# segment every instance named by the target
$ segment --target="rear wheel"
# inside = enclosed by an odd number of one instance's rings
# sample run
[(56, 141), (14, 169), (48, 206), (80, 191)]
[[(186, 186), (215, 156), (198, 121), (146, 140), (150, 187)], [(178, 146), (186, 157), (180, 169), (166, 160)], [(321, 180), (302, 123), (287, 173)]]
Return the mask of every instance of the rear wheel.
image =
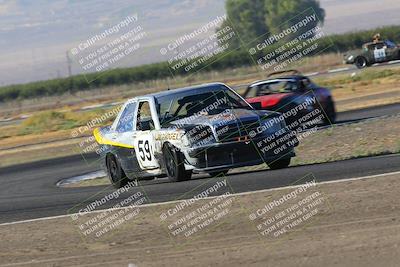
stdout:
[(283, 158), (285, 159), (280, 159), (267, 164), (268, 165), (270, 169), (274, 170), (286, 168), (290, 165), (291, 159), (292, 158)]
[[(302, 117), (301, 116), (299, 112), (297, 115), (293, 115), (287, 116), (285, 118), (285, 122), (287, 126), (293, 125), (292, 126), (297, 125), (298, 120)], [(297, 105), (293, 102), (288, 104), (282, 103), (283, 109), (281, 110), (278, 109), (277, 111), (279, 112), (286, 113), (292, 110), (297, 109)], [(302, 126), (298, 125), (297, 127), (290, 127), (293, 129), (291, 130), (296, 130)], [(292, 99), (288, 101), (295, 101)]]
[(183, 159), (183, 155), (175, 148), (171, 145), (170, 144), (166, 144), (163, 149), (163, 153), (165, 166), (167, 174), (170, 180), (171, 181), (175, 182), (186, 181), (190, 179), (192, 174), (192, 172), (190, 171), (186, 171), (184, 165)]
[(325, 112), (323, 121), (323, 125), (327, 125), (334, 124), (336, 121), (336, 111), (334, 103), (332, 100), (329, 100), (329, 101), (325, 109)]
[(368, 63), (366, 58), (364, 57), (357, 57), (355, 60), (355, 64), (357, 68), (362, 69), (368, 66)]
[(124, 186), (128, 183), (128, 179), (121, 167), (118, 161), (114, 155), (111, 154), (107, 156), (106, 161), (106, 162), (108, 173), (109, 178), (111, 182), (115, 188), (120, 188)]
[(226, 170), (222, 171), (210, 172), (209, 175), (214, 178), (215, 177), (221, 176), (225, 176), (229, 171), (230, 170)]

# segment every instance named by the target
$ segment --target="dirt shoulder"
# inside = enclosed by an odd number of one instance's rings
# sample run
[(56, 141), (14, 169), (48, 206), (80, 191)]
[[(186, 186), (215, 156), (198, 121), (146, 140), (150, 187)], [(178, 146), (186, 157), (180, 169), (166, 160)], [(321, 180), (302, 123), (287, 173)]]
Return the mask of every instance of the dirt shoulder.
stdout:
[[(368, 179), (317, 185), (308, 189), (291, 202), (286, 202), (277, 208), (276, 212), (284, 210), (318, 192), (324, 201), (315, 206), (318, 210), (313, 216), (294, 226), (289, 230), (276, 237), (271, 234), (263, 237), (257, 225), (262, 221), (250, 220), (251, 215), (273, 201), (293, 192), (296, 188), (292, 188), (229, 197), (234, 199), (228, 208), (228, 214), (215, 223), (188, 237), (172, 235), (167, 225), (160, 220), (160, 214), (177, 207), (177, 203), (148, 207), (140, 207), (140, 211), (134, 219), (125, 222), (99, 238), (86, 237), (79, 230), (79, 226), (69, 217), (21, 224), (0, 226), (0, 233), (2, 237), (0, 257), (1, 266), (75, 266), (82, 265), (111, 266), (126, 266), (130, 263), (142, 266), (306, 266), (398, 266), (400, 238), (400, 217), (398, 193), (400, 189), (399, 174), (395, 174)], [(200, 200), (189, 207), (191, 211), (202, 207), (213, 200)], [(88, 221), (98, 215), (91, 214), (80, 217)], [(273, 213), (266, 213), (265, 218), (272, 218)]]

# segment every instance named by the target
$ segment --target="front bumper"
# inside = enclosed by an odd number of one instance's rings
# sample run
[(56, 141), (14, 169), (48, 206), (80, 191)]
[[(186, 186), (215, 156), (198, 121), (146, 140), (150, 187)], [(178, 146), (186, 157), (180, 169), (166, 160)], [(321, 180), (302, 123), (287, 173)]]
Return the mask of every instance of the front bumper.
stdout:
[(265, 149), (267, 145), (260, 147), (259, 144), (266, 138), (256, 138), (246, 142), (245, 141), (224, 143), (216, 143), (211, 145), (190, 149), (184, 153), (186, 158), (187, 164), (194, 167), (193, 171), (198, 172), (204, 172), (221, 171), (240, 167), (257, 165), (259, 164), (272, 162), (278, 159), (295, 157), (294, 149), (299, 143), (296, 137), (293, 137), (285, 141), (285, 145), (269, 149)]
[(355, 62), (355, 58), (354, 57), (350, 59), (348, 58), (344, 58), (343, 60), (343, 64), (354, 64)]

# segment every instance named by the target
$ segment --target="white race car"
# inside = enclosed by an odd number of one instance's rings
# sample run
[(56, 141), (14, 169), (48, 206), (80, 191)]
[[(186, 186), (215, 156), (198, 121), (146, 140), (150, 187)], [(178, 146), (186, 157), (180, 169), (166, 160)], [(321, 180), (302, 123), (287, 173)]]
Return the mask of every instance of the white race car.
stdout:
[[(96, 140), (100, 147), (102, 165), (106, 170), (113, 185), (118, 188), (125, 185), (129, 180), (168, 176), (171, 181), (184, 181), (191, 178), (192, 173), (208, 173), (213, 176), (227, 173), (229, 169), (266, 163), (270, 168), (275, 169), (287, 167), (290, 163), (291, 157), (295, 156), (293, 148), (299, 144), (294, 133), (287, 130), (284, 120), (278, 119), (280, 114), (275, 112), (254, 110), (243, 98), (227, 86), (220, 83), (214, 83), (193, 87), (185, 88), (137, 97), (126, 102), (112, 125), (95, 129), (94, 134)], [(279, 144), (278, 148), (274, 142)]]

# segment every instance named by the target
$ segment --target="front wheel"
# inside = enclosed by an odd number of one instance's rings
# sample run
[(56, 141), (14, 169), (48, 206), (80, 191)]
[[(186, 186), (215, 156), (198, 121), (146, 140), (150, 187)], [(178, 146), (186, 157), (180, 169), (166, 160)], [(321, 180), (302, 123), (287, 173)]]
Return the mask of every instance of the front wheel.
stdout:
[(368, 66), (368, 63), (365, 57), (357, 57), (355, 61), (355, 64), (357, 68), (362, 69)]
[(292, 158), (283, 158), (285, 159), (280, 159), (267, 164), (268, 165), (270, 169), (274, 170), (286, 168), (290, 165), (291, 159)]
[(323, 125), (330, 125), (335, 123), (336, 121), (336, 110), (334, 102), (331, 100), (330, 100), (327, 105), (325, 109), (325, 112), (323, 120)]
[(168, 177), (170, 181), (175, 182), (186, 181), (190, 179), (192, 174), (192, 172), (190, 171), (186, 171), (184, 165), (183, 159), (183, 155), (175, 148), (171, 145), (170, 144), (166, 144), (163, 149), (163, 153), (165, 166)]

